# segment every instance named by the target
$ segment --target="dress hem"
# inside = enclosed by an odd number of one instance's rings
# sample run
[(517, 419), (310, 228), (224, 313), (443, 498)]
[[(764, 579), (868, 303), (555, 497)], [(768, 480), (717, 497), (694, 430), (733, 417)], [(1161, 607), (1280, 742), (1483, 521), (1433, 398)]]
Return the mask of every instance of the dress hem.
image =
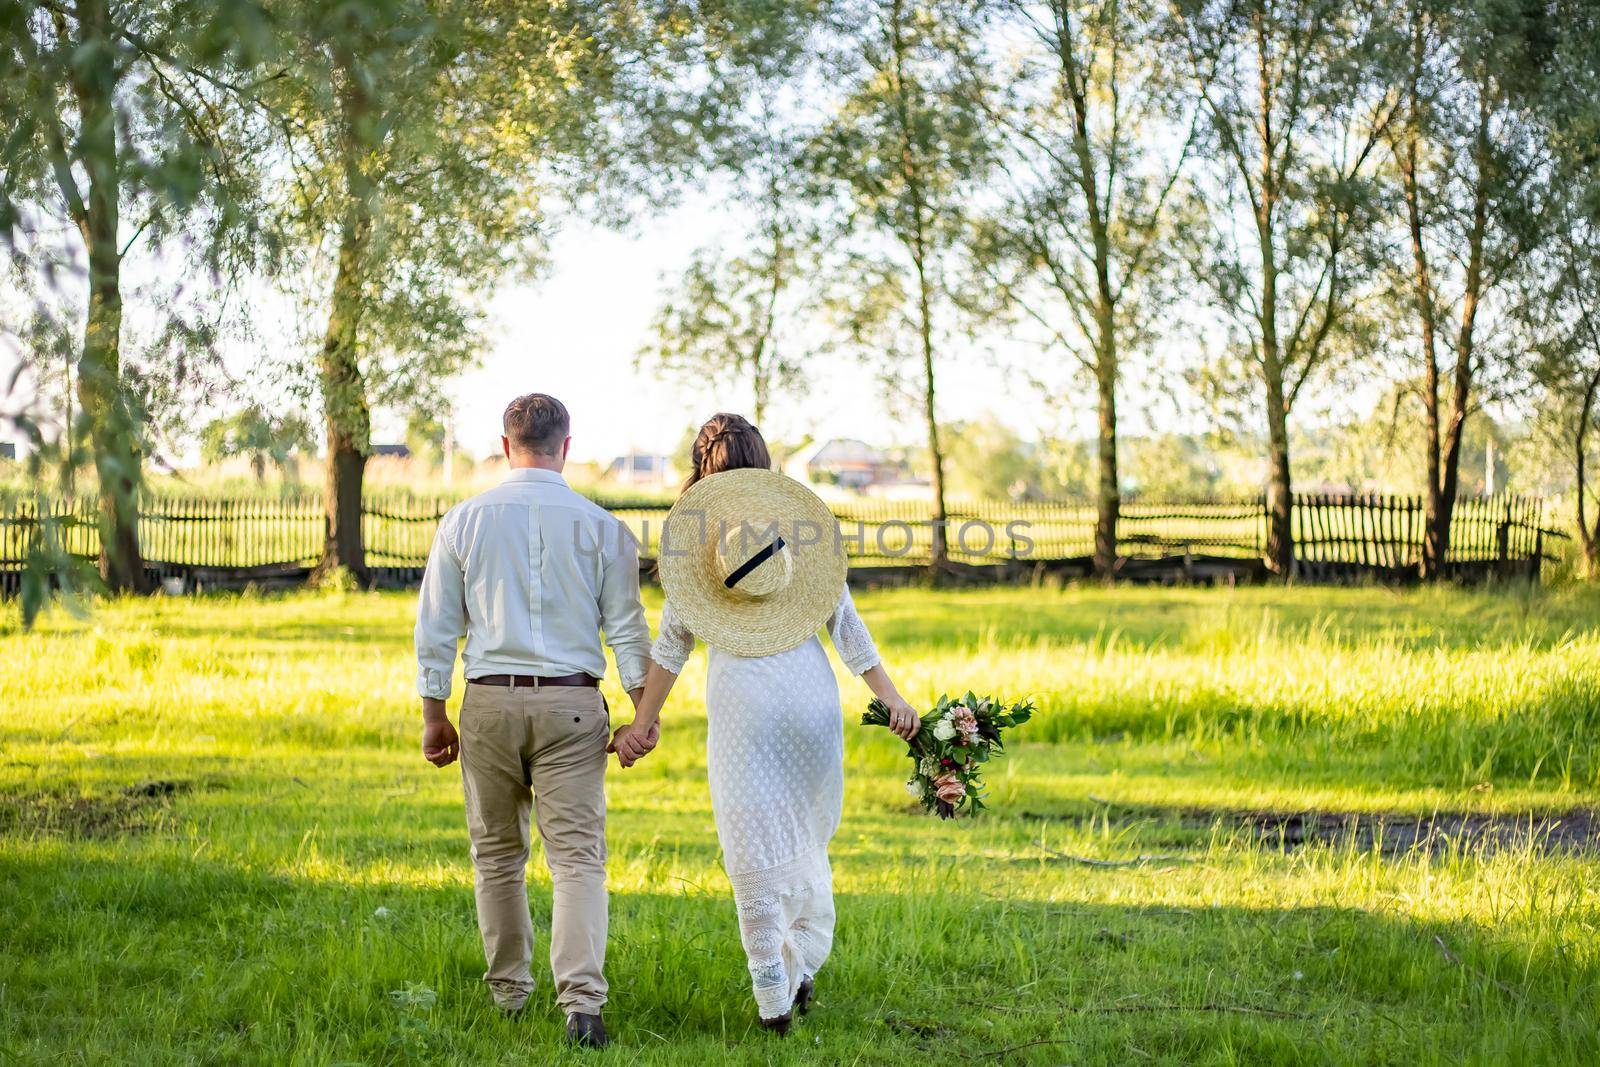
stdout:
[(780, 896), (808, 888), (831, 883), (831, 872), (828, 861), (826, 844), (815, 847), (792, 860), (769, 868), (739, 873), (728, 872), (736, 900), (752, 900), (765, 897)]

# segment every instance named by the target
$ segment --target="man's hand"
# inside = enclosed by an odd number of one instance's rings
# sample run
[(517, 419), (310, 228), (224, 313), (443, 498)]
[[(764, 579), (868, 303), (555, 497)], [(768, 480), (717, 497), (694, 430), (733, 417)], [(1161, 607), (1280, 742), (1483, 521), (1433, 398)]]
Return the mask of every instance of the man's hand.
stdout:
[(459, 757), (460, 745), (459, 736), (446, 715), (444, 701), (427, 698), (423, 701), (424, 709), (424, 723), (422, 741), (422, 751), (424, 758), (441, 769), (454, 762)]
[(654, 749), (659, 741), (659, 721), (652, 721), (646, 724), (642, 724), (636, 721), (620, 727), (615, 733), (607, 751), (616, 753), (621, 766), (625, 768), (630, 767)]

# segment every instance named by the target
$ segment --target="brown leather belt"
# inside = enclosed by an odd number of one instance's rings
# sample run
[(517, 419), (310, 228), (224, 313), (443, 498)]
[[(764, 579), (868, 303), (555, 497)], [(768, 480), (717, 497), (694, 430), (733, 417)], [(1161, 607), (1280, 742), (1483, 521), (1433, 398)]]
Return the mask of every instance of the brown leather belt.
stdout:
[(468, 679), (469, 684), (485, 685), (514, 688), (536, 688), (548, 686), (559, 687), (598, 687), (599, 680), (584, 673), (580, 672), (561, 676), (546, 677), (522, 675), (494, 674)]

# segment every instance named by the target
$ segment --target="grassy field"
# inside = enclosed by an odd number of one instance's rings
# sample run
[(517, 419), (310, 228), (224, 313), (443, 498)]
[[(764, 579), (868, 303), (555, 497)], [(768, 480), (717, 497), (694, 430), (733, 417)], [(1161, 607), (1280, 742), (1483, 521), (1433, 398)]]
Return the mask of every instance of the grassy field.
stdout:
[[(833, 847), (840, 916), (836, 954), (819, 979), (819, 1007), (786, 1042), (756, 1030), (727, 882), (718, 863), (704, 774), (703, 658), (696, 657), (670, 705), (663, 747), (637, 769), (610, 774), (612, 1051), (584, 1058), (564, 1050), (547, 980), (520, 1021), (499, 1019), (482, 987), (458, 775), (420, 760), (409, 643), (411, 596), (331, 594), (118, 603), (81, 622), (57, 614), (33, 634), (0, 627), (0, 1063), (759, 1063), (1306, 1064), (1596, 1063), (1600, 1057), (1600, 859), (1586, 813), (1600, 805), (1600, 595), (1588, 590), (1492, 594), (1316, 589), (1018, 591), (863, 594), (858, 603), (907, 694), (923, 700), (948, 687), (1039, 698), (1042, 712), (991, 776), (992, 814), (944, 825), (910, 811), (900, 750), (886, 732), (847, 727), (846, 819)], [(1470, 814), (1418, 847), (1391, 828), (1434, 812)], [(541, 929), (549, 908), (548, 876), (536, 866), (532, 900)], [(862, 685), (842, 680), (849, 716), (866, 702)], [(1322, 813), (1286, 824), (1265, 812)]]

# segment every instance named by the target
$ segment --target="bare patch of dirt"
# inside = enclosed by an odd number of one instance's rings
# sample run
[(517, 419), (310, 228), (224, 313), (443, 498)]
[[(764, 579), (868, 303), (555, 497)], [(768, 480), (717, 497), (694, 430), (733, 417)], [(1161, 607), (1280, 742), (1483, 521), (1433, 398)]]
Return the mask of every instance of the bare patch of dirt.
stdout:
[(192, 783), (167, 780), (150, 780), (136, 783), (110, 794), (72, 794), (41, 792), (0, 795), (0, 834), (45, 833), (77, 838), (102, 839), (143, 833), (153, 828), (170, 805), (173, 797), (192, 790)]
[[(1255, 833), (1264, 843), (1288, 850), (1308, 844), (1351, 842), (1362, 848), (1375, 848), (1389, 856), (1421, 849), (1436, 852), (1452, 848), (1492, 850), (1530, 846), (1537, 852), (1600, 852), (1595, 811), (1576, 809), (1559, 814), (1435, 813), (1423, 816), (1382, 813), (1315, 812), (1285, 813), (1258, 811), (1216, 813), (1241, 828)], [(1205, 822), (1207, 813), (1196, 813), (1195, 822)]]
[(1313, 844), (1342, 844), (1397, 856), (1419, 849), (1437, 853), (1452, 849), (1489, 851), (1526, 847), (1541, 853), (1600, 853), (1600, 812), (1578, 808), (1556, 814), (1437, 812), (1424, 815), (1391, 812), (1279, 811), (1245, 809), (1206, 809), (1134, 805), (1093, 798), (1102, 810), (1092, 815), (1053, 815), (1025, 812), (1023, 818), (1083, 822), (1109, 815), (1113, 824), (1150, 820), (1157, 824), (1173, 825), (1185, 831), (1236, 830), (1254, 837), (1261, 846), (1291, 850)]

